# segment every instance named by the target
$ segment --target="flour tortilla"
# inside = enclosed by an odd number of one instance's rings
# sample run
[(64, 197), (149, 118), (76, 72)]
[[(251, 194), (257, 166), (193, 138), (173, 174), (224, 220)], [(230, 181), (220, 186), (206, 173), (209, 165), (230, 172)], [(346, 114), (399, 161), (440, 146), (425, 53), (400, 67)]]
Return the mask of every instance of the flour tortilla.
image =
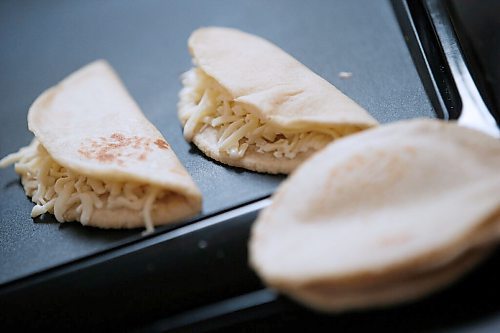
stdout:
[[(196, 30), (189, 39), (189, 49), (195, 62), (204, 73), (213, 79), (231, 96), (232, 100), (276, 128), (310, 130), (321, 128), (333, 128), (346, 135), (377, 125), (377, 121), (361, 107), (331, 84), (310, 70), (283, 50), (262, 38), (230, 28), (209, 27)], [(299, 153), (293, 160), (277, 159), (270, 153), (258, 153), (251, 149), (248, 154), (238, 159), (231, 159), (217, 148), (215, 136), (209, 133), (209, 126), (194, 136), (193, 142), (208, 156), (223, 163), (256, 171), (275, 173), (288, 173), (315, 152)]]
[[(250, 245), (250, 263), (267, 285), (293, 293), (305, 284), (323, 283), (338, 287), (360, 288), (369, 284), (389, 285), (420, 271), (430, 271), (448, 266), (473, 248), (480, 248), (497, 242), (500, 233), (500, 142), (479, 132), (441, 121), (420, 119), (391, 124), (338, 140), (316, 154), (283, 183), (274, 195), (272, 204), (261, 213), (252, 230)], [(376, 305), (380, 301), (376, 298), (362, 306)]]
[[(107, 62), (101, 60), (92, 63), (72, 74), (57, 85), (43, 93), (31, 106), (28, 116), (28, 126), (38, 140), (57, 163), (78, 174), (106, 181), (144, 184), (170, 191), (171, 195), (160, 202), (152, 217), (155, 225), (171, 222), (196, 214), (201, 208), (201, 193), (160, 132), (147, 120), (118, 77)], [(105, 228), (138, 227), (144, 225), (143, 217), (140, 212), (127, 209), (103, 209), (95, 209), (88, 224)], [(112, 146), (117, 143), (115, 139), (122, 140), (125, 146), (114, 156)], [(98, 146), (101, 156), (96, 153), (96, 143), (101, 144), (103, 140), (109, 142), (110, 150)], [(64, 218), (70, 220), (75, 218), (77, 212), (69, 210)]]
[(263, 154), (256, 151), (253, 145), (249, 147), (244, 157), (239, 159), (232, 159), (226, 154), (220, 153), (217, 144), (217, 134), (215, 129), (208, 127), (194, 137), (193, 142), (198, 148), (211, 158), (225, 164), (233, 166), (240, 167), (259, 172), (264, 172), (276, 174), (287, 174), (293, 170), (308, 157), (313, 155), (315, 151), (309, 151), (298, 154), (295, 158), (291, 159), (283, 158), (278, 161), (272, 154), (268, 153)]
[(296, 288), (287, 292), (292, 297), (298, 301), (304, 303), (317, 310), (324, 312), (343, 312), (351, 310), (358, 310), (376, 307), (384, 307), (393, 305), (399, 303), (405, 303), (418, 300), (442, 288), (455, 282), (464, 275), (484, 260), (492, 251), (492, 247), (485, 247), (476, 249), (458, 258), (452, 263), (443, 267), (418, 275), (407, 281), (397, 281), (390, 284), (376, 286), (367, 288), (363, 285), (357, 289), (345, 290), (341, 287), (335, 287), (335, 284), (328, 285), (328, 284), (317, 285), (313, 284)]

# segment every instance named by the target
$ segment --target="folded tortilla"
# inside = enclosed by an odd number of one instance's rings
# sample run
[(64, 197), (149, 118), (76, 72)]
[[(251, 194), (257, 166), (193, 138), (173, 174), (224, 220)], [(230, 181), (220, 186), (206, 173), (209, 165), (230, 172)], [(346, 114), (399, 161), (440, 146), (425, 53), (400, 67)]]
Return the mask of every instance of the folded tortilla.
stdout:
[(162, 135), (145, 117), (110, 66), (104, 61), (96, 61), (75, 72), (58, 84), (44, 92), (32, 105), (28, 114), (28, 127), (36, 135), (32, 143), (18, 152), (4, 158), (0, 164), (4, 166), (15, 162), (15, 170), (22, 176), (22, 183), (27, 194), (36, 205), (32, 212), (33, 218), (49, 211), (60, 222), (79, 220), (82, 224), (105, 228), (129, 228), (145, 226), (149, 232), (156, 225), (177, 221), (197, 213), (201, 208), (201, 193)]
[(184, 136), (208, 156), (223, 163), (261, 172), (276, 173), (288, 173), (308, 157), (335, 139), (377, 125), (376, 120), (361, 107), (325, 80), (311, 71), (298, 61), (276, 46), (261, 38), (233, 29), (212, 27), (198, 29), (189, 37), (188, 46), (196, 66), (183, 75), (182, 82), (184, 86), (179, 95), (178, 115), (184, 127)]
[(500, 141), (479, 132), (441, 121), (421, 119), (396, 123), (369, 130), (334, 142), (306, 162), (284, 182), (273, 196), (272, 204), (262, 212), (253, 227), (249, 247), (251, 264), (266, 284), (302, 301), (307, 305), (327, 311), (334, 311), (391, 304), (422, 297), (461, 276), (483, 258), (487, 248), (497, 243), (500, 235)]
[(406, 303), (418, 300), (433, 292), (453, 283), (458, 279), (484, 260), (492, 251), (491, 247), (481, 247), (458, 258), (453, 262), (445, 266), (426, 272), (415, 273), (408, 279), (389, 283), (365, 286), (357, 286), (352, 289), (341, 287), (328, 283), (312, 283), (287, 292), (291, 297), (299, 302), (305, 303), (316, 310), (324, 312), (344, 312), (350, 310), (355, 310), (389, 306), (398, 303)]

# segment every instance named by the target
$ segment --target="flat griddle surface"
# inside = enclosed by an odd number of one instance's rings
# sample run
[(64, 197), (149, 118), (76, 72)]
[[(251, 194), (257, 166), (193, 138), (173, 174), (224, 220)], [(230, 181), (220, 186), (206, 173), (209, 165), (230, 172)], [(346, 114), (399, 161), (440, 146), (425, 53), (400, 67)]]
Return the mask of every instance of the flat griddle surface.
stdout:
[[(201, 189), (204, 202), (201, 218), (270, 195), (285, 177), (260, 174), (224, 166), (206, 158), (194, 147), (185, 142), (176, 115), (177, 94), (181, 86), (177, 77), (192, 66), (186, 45), (187, 38), (195, 28), (212, 25), (234, 27), (269, 39), (336, 86), (364, 107), (382, 123), (410, 118), (435, 116), (412, 61), (389, 1), (356, 0), (350, 1), (130, 1), (109, 1), (1, 1), (0, 9), (0, 155), (4, 156), (29, 143), (32, 137), (27, 128), (26, 117), (29, 106), (39, 94), (85, 64), (100, 58), (107, 59), (119, 74), (147, 117), (164, 135)], [(115, 231), (83, 227), (76, 223), (58, 224), (52, 216), (34, 220), (29, 217), (33, 205), (25, 194), (12, 167), (0, 172), (0, 284), (4, 283), (141, 238), (140, 230)], [(342, 80), (337, 74), (342, 71), (353, 72), (353, 77)], [(168, 228), (162, 227), (156, 232), (165, 232)]]

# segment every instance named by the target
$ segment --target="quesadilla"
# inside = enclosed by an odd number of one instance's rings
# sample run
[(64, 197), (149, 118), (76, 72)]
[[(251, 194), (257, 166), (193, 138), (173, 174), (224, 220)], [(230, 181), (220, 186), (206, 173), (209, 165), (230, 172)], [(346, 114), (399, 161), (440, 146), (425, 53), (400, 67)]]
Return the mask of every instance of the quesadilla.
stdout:
[(261, 213), (253, 227), (249, 246), (250, 263), (265, 283), (311, 307), (326, 311), (341, 311), (356, 308), (379, 306), (413, 300), (445, 286), (461, 276), (484, 258), (498, 241), (500, 232), (500, 142), (482, 133), (438, 120), (419, 120), (397, 122), (335, 141), (302, 165), (280, 187), (273, 196), (271, 205)]
[(178, 115), (184, 127), (184, 135), (187, 141), (193, 142), (203, 153), (216, 160), (226, 164), (260, 172), (277, 173), (288, 173), (308, 157), (335, 139), (377, 125), (376, 120), (361, 107), (325, 80), (311, 71), (284, 51), (266, 40), (234, 29), (213, 27), (198, 29), (190, 37), (188, 43), (195, 67), (182, 76), (183, 88), (179, 94)]
[(15, 162), (15, 170), (20, 175), (26, 193), (36, 205), (32, 211), (32, 218), (47, 212), (53, 214), (58, 222), (79, 221), (83, 224), (104, 228), (129, 228), (145, 226), (149, 232), (156, 225), (177, 221), (195, 214), (201, 209), (201, 193), (163, 136), (145, 117), (110, 66), (104, 61), (96, 61), (72, 74), (57, 85), (44, 92), (32, 105), (28, 114), (28, 128), (36, 135), (31, 144), (18, 152), (5, 157), (0, 163), (3, 167)]

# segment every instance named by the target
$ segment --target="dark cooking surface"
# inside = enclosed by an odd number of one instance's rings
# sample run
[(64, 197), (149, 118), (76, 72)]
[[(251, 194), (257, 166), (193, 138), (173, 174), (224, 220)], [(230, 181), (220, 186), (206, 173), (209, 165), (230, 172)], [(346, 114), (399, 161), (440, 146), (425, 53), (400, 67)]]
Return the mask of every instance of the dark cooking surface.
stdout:
[(454, 28), (457, 34), (467, 61), (472, 73), (474, 79), (480, 90), (482, 97), (493, 114), (496, 119), (498, 124), (500, 124), (500, 68), (499, 64), (500, 60), (500, 1), (496, 0), (483, 0), (479, 1), (459, 0), (449, 0), (448, 5)]
[[(30, 142), (31, 134), (27, 131), (26, 116), (28, 107), (38, 95), (73, 71), (97, 58), (107, 59), (117, 71), (145, 114), (164, 135), (203, 192), (203, 215), (212, 214), (269, 195), (284, 177), (257, 174), (220, 165), (205, 158), (184, 141), (176, 115), (177, 94), (180, 88), (178, 76), (190, 67), (191, 61), (186, 48), (186, 39), (196, 27), (211, 25), (235, 27), (271, 40), (332, 83), (364, 107), (381, 122), (422, 116), (431, 117), (435, 116), (415, 69), (389, 1), (196, 1), (92, 1), (67, 2), (59, 1), (0, 1), (0, 156), (14, 151)], [(25, 195), (12, 168), (0, 171), (0, 284), (110, 248), (121, 243), (140, 238), (140, 230), (124, 231), (107, 231), (81, 227), (76, 222), (60, 226), (52, 217), (34, 222), (29, 216), (32, 205)], [(340, 71), (353, 72), (353, 77), (344, 81), (338, 77)]]

